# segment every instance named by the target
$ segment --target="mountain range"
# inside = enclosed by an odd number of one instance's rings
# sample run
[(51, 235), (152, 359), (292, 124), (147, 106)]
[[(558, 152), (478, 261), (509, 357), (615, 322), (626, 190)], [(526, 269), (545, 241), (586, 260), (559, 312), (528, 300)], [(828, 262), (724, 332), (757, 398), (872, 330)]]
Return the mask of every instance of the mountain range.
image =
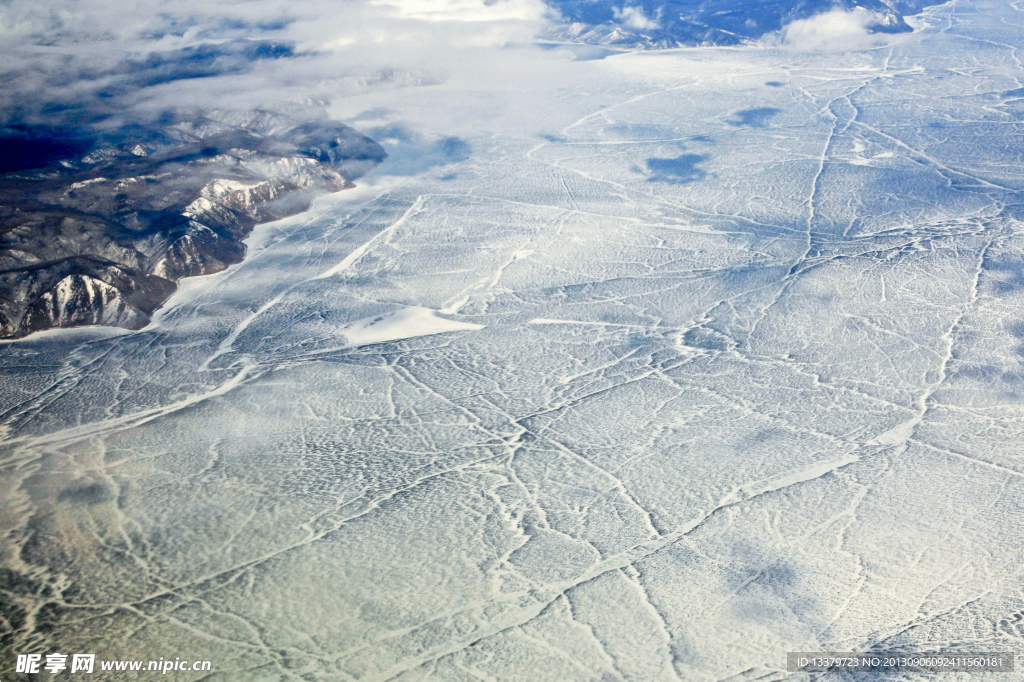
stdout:
[(214, 273), (244, 259), (244, 240), (255, 225), (306, 210), (315, 196), (352, 187), (352, 181), (385, 158), (384, 148), (346, 125), (320, 117), (299, 121), (275, 113), (258, 111), (244, 113), (204, 112), (177, 115), (156, 125), (124, 127), (114, 135), (88, 142), (37, 129), (7, 128), (2, 141), (7, 150), (0, 178), (0, 338), (13, 338), (55, 327), (110, 325), (134, 330), (147, 325), (154, 311), (173, 293), (180, 278)]
[(735, 45), (756, 40), (781, 30), (786, 24), (838, 8), (849, 11), (859, 8), (870, 11), (873, 18), (868, 28), (875, 32), (895, 33), (912, 31), (905, 18), (930, 5), (941, 4), (933, 0), (767, 0), (755, 2), (738, 2), (734, 0), (645, 0), (619, 5), (601, 0), (548, 0), (548, 4), (560, 14), (562, 21), (544, 35), (547, 39), (649, 49), (709, 45)]

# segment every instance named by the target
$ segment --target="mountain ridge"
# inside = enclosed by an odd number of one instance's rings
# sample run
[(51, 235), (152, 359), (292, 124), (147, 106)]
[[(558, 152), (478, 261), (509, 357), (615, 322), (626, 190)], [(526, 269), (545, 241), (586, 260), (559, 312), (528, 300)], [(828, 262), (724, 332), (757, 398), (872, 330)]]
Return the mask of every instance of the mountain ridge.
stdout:
[(548, 4), (559, 13), (562, 21), (544, 33), (543, 39), (642, 49), (664, 49), (693, 46), (736, 45), (757, 40), (782, 30), (788, 23), (836, 9), (851, 11), (859, 8), (873, 13), (874, 18), (867, 28), (870, 32), (887, 33), (909, 32), (913, 30), (904, 18), (918, 13), (929, 6), (940, 4), (945, 0), (770, 0), (754, 3), (738, 3), (731, 0), (670, 0), (666, 2), (653, 0), (625, 1), (620, 5), (596, 0), (548, 0)]
[[(154, 311), (172, 295), (180, 278), (214, 273), (245, 259), (244, 239), (257, 224), (305, 211), (316, 196), (353, 187), (352, 181), (387, 157), (380, 145), (343, 124), (323, 118), (298, 121), (271, 112), (227, 113), (181, 115), (161, 126), (131, 128), (117, 140), (103, 139), (75, 158), (46, 161), (42, 167), (0, 174), (0, 338), (17, 338), (45, 329), (99, 324), (134, 329), (145, 327)], [(60, 148), (60, 139), (49, 147)]]

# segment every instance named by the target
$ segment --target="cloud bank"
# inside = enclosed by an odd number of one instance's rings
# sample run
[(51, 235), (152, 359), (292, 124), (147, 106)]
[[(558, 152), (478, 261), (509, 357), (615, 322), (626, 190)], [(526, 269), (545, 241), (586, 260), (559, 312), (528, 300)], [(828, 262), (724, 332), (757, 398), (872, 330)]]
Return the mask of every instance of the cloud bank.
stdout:
[(613, 7), (613, 15), (615, 20), (627, 27), (636, 30), (651, 30), (660, 28), (658, 21), (648, 18), (644, 13), (642, 8), (638, 6)]
[(776, 40), (785, 46), (795, 50), (821, 52), (841, 52), (868, 49), (888, 44), (895, 38), (892, 34), (876, 33), (873, 28), (886, 24), (886, 17), (878, 13), (858, 7), (849, 12), (839, 7), (805, 19), (795, 20), (784, 27)]
[(374, 88), (424, 84), (443, 81), (449, 71), (481, 50), (528, 43), (546, 20), (547, 6), (540, 0), (201, 0), (113, 2), (109, 0), (8, 0), (0, 3), (0, 105), (3, 115), (0, 126), (124, 126), (129, 119), (159, 116), (162, 109), (183, 107), (231, 109), (279, 108), (283, 103), (321, 102)]

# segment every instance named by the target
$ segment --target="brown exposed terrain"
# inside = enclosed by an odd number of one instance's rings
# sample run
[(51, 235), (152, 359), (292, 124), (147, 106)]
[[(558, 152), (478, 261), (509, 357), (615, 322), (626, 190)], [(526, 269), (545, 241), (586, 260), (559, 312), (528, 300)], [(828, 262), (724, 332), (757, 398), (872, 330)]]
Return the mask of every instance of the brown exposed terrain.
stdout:
[(339, 122), (322, 119), (296, 123), (270, 113), (258, 112), (242, 115), (205, 114), (142, 132), (116, 145), (97, 144), (85, 154), (38, 168), (0, 175), (0, 338), (14, 338), (49, 328), (101, 325), (140, 329), (176, 289), (177, 279), (220, 271), (245, 258), (244, 239), (255, 225), (306, 210), (316, 196), (352, 187), (351, 181), (387, 156), (378, 144)]

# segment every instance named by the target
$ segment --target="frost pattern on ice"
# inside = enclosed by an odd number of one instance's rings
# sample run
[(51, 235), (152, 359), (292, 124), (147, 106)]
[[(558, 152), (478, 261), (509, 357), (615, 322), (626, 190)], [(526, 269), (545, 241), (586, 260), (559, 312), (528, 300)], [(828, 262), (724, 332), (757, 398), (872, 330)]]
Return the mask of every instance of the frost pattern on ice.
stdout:
[[(947, 647), (1016, 650), (1024, 634), (1019, 519), (1024, 486), (1024, 234), (1020, 10), (988, 1), (940, 6), (924, 16), (922, 32), (886, 49), (827, 56), (761, 48), (622, 55), (594, 61), (544, 61), (551, 82), (513, 83), (492, 98), (451, 85), (376, 93), (373, 111), (428, 112), (468, 141), (468, 159), (399, 179), (369, 176), (366, 186), (321, 201), (313, 212), (258, 228), (246, 262), (184, 287), (149, 330), (112, 338), (82, 330), (4, 345), (2, 554), (11, 577), (0, 586), (12, 648), (94, 651), (102, 658), (146, 658), (156, 651), (189, 651), (244, 679), (442, 679), (663, 680), (784, 679), (785, 651)], [(88, 283), (69, 282), (52, 300), (89, 290)]]

